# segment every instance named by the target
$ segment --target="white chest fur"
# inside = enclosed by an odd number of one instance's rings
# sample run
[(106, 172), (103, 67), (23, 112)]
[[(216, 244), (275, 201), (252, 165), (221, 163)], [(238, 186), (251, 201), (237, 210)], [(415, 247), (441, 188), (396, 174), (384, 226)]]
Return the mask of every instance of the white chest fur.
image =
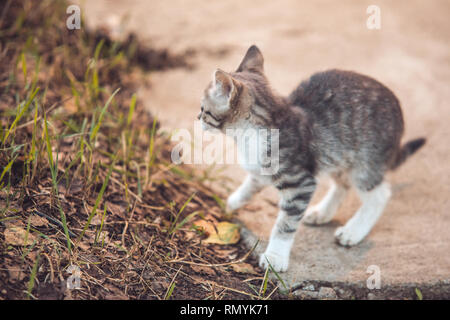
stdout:
[(258, 129), (250, 128), (240, 132), (235, 135), (235, 139), (237, 144), (238, 154), (238, 163), (249, 173), (260, 175), (270, 175), (274, 173), (278, 170), (278, 138), (277, 134), (266, 129)]

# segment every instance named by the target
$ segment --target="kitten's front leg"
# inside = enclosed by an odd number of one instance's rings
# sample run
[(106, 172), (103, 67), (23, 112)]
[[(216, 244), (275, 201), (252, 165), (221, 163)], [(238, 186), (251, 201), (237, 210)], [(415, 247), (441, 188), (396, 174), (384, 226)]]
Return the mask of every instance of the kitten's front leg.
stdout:
[(280, 192), (281, 197), (280, 202), (280, 209), (277, 220), (272, 230), (268, 246), (264, 254), (261, 255), (260, 264), (261, 268), (267, 268), (269, 263), (276, 272), (282, 272), (288, 269), (289, 258), (291, 249), (299, 223), (308, 205), (316, 186), (315, 178), (306, 172), (299, 174), (286, 176), (276, 183), (276, 187)]
[(227, 201), (228, 210), (233, 211), (241, 207), (249, 201), (252, 197), (255, 194), (262, 190), (265, 185), (262, 181), (253, 175), (249, 174), (239, 188), (230, 195)]

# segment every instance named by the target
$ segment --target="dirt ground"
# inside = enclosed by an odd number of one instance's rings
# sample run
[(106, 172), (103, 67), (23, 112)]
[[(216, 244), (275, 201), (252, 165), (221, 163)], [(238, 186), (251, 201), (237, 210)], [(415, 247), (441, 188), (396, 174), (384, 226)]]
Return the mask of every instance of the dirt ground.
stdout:
[[(450, 215), (449, 211), (450, 177), (449, 150), (447, 138), (450, 134), (448, 123), (450, 92), (450, 52), (449, 48), (450, 32), (450, 2), (446, 1), (343, 1), (297, 1), (293, 0), (246, 2), (237, 0), (225, 1), (188, 1), (100, 0), (82, 2), (84, 15), (89, 25), (109, 25), (116, 32), (121, 32), (120, 21), (125, 21), (124, 29), (134, 31), (157, 46), (168, 47), (175, 51), (194, 50), (194, 69), (178, 69), (151, 73), (152, 90), (140, 92), (148, 107), (162, 122), (162, 127), (170, 130), (183, 128), (192, 129), (198, 112), (201, 94), (216, 67), (231, 71), (236, 68), (247, 48), (252, 44), (258, 45), (264, 54), (266, 73), (274, 88), (280, 93), (286, 95), (303, 79), (317, 71), (333, 68), (354, 70), (378, 79), (394, 91), (402, 104), (406, 126), (404, 140), (420, 136), (427, 137), (427, 145), (398, 170), (387, 177), (393, 186), (394, 194), (383, 216), (365, 241), (351, 250), (339, 247), (333, 242), (333, 231), (354, 213), (359, 204), (354, 193), (349, 197), (332, 223), (322, 228), (302, 227), (298, 232), (289, 270), (283, 277), (293, 284), (313, 281), (362, 285), (368, 277), (367, 268), (372, 264), (380, 267), (383, 288), (404, 288), (406, 295), (413, 294), (413, 288), (430, 288), (430, 296), (447, 298), (450, 279)], [(276, 193), (268, 188), (245, 209), (239, 212), (239, 217), (255, 237), (267, 239), (276, 215)], [(377, 4), (381, 10), (381, 29), (369, 30), (366, 26), (367, 6)], [(235, 187), (243, 178), (244, 172), (235, 165), (225, 166), (225, 175), (232, 179)], [(325, 189), (322, 185), (314, 200), (318, 199)]]

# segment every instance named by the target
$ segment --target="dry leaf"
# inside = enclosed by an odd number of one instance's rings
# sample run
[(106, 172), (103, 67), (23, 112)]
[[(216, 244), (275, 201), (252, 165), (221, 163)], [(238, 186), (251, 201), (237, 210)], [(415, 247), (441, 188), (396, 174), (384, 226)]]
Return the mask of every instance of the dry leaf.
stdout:
[(203, 242), (206, 243), (219, 244), (226, 245), (231, 244), (235, 244), (239, 241), (240, 237), (239, 226), (228, 222), (219, 222), (216, 226), (212, 232), (210, 232), (209, 237)]
[(24, 280), (23, 279), (26, 275), (26, 273), (21, 270), (20, 269), (11, 267), (12, 268), (8, 268), (8, 271), (10, 279), (20, 281)]
[(26, 244), (29, 245), (33, 243), (36, 239), (36, 238), (33, 234), (29, 233), (27, 234), (26, 230), (23, 229), (19, 227), (9, 227), (11, 228), (7, 228), (4, 232), (4, 235), (6, 243), (13, 245), (21, 246), (25, 245), (25, 238), (27, 237), (27, 242)]
[(232, 264), (231, 267), (233, 270), (234, 271), (238, 273), (253, 274), (258, 274), (255, 270), (253, 266), (247, 263), (238, 263), (236, 264)]
[(49, 222), (48, 221), (48, 220), (42, 217), (36, 215), (32, 215), (30, 218), (30, 223), (34, 226), (47, 226)]
[(203, 231), (205, 233), (209, 235), (217, 232), (215, 230), (214, 224), (212, 221), (204, 220), (206, 219), (202, 219), (197, 221), (193, 224), (197, 227), (200, 227)]

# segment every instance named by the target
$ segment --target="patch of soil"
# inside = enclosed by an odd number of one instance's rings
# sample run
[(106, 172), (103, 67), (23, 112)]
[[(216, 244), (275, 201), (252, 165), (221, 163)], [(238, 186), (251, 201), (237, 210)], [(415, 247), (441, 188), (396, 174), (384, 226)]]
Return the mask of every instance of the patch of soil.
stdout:
[[(257, 267), (244, 243), (221, 245), (203, 243), (211, 232), (199, 225), (209, 224), (213, 228), (226, 219), (219, 200), (220, 195), (204, 186), (198, 174), (189, 168), (175, 166), (170, 162), (171, 145), (168, 137), (158, 131), (158, 125), (138, 100), (132, 112), (133, 94), (141, 81), (140, 72), (176, 67), (190, 67), (184, 56), (175, 56), (165, 49), (161, 50), (143, 46), (133, 34), (121, 42), (113, 41), (105, 31), (69, 31), (59, 20), (65, 16), (66, 2), (20, 1), (2, 1), (0, 8), (0, 105), (2, 132), (2, 152), (0, 156), (0, 173), (4, 173), (0, 195), (0, 299), (233, 299), (282, 298), (274, 283), (269, 281), (267, 290), (263, 290), (264, 272)], [(25, 106), (35, 88), (41, 88), (27, 111)], [(14, 123), (23, 110), (23, 117)], [(115, 97), (108, 103), (114, 91)]]

